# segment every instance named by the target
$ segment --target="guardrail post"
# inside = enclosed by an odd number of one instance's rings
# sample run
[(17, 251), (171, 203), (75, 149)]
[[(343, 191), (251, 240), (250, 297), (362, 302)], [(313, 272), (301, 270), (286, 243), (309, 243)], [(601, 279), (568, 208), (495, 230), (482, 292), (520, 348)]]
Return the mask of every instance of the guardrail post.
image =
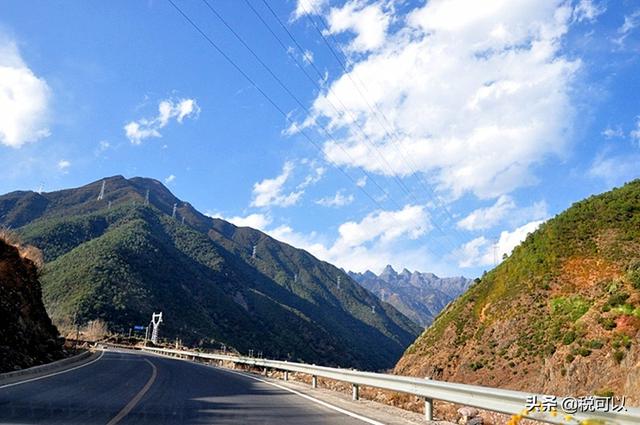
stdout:
[(314, 375), (312, 377), (312, 388), (317, 388), (317, 377), (318, 376)]
[(433, 399), (429, 398), (425, 398), (425, 419), (429, 421), (433, 421)]
[(284, 381), (288, 381), (289, 376), (288, 375), (288, 371), (285, 370), (284, 372), (283, 379)]
[(266, 366), (263, 370), (263, 376), (267, 376), (267, 369)]
[[(433, 399), (431, 398), (425, 398), (425, 407), (424, 411), (425, 417), (426, 420), (431, 421), (433, 420)], [(431, 377), (425, 377), (426, 380), (431, 380)]]
[(359, 400), (359, 385), (355, 384), (352, 384), (352, 399), (355, 400)]

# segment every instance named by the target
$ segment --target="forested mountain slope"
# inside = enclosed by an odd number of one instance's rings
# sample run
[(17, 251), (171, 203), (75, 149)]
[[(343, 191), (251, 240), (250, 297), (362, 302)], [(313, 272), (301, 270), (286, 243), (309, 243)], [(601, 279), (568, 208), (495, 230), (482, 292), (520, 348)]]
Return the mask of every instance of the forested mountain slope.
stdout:
[(0, 224), (16, 228), (25, 240), (43, 249), (46, 263), (42, 280), (45, 305), (55, 322), (67, 320), (75, 314), (84, 322), (98, 318), (104, 319), (112, 330), (126, 332), (131, 326), (147, 324), (153, 311), (163, 311), (165, 320), (161, 335), (168, 338), (178, 337), (188, 342), (208, 344), (222, 342), (245, 352), (252, 349), (274, 357), (300, 359), (310, 362), (376, 369), (391, 367), (419, 332), (417, 325), (358, 285), (339, 269), (254, 229), (240, 228), (222, 220), (207, 217), (176, 197), (157, 180), (116, 176), (104, 180), (105, 191), (103, 199), (98, 200), (103, 180), (78, 188), (49, 193), (15, 192), (0, 197)]

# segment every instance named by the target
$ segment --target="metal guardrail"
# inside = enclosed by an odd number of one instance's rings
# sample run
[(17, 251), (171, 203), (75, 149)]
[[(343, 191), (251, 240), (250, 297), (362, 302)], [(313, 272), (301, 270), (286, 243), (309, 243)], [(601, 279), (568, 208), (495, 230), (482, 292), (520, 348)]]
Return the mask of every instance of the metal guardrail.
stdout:
[[(545, 395), (480, 386), (454, 383), (411, 377), (319, 366), (290, 362), (248, 357), (243, 357), (178, 350), (145, 347), (141, 350), (185, 358), (225, 361), (276, 370), (285, 371), (284, 380), (288, 379), (288, 372), (295, 372), (312, 375), (312, 387), (317, 387), (317, 377), (321, 377), (353, 384), (353, 398), (358, 400), (358, 389), (360, 385), (409, 394), (425, 398), (425, 417), (431, 421), (433, 409), (432, 400), (438, 400), (511, 415), (520, 414), (526, 407), (528, 397), (535, 396), (541, 401)], [(640, 408), (626, 408), (626, 411), (618, 412), (609, 411), (579, 412), (570, 415), (578, 422), (589, 419), (602, 421), (589, 424), (601, 424), (636, 425), (640, 424)], [(554, 424), (569, 424), (560, 410), (555, 417), (547, 414), (537, 416), (533, 414), (527, 418)], [(563, 398), (557, 397), (560, 406)]]
[(44, 372), (53, 371), (63, 368), (71, 364), (78, 362), (87, 358), (92, 354), (90, 351), (84, 351), (73, 356), (52, 362), (15, 371), (0, 374), (0, 383), (19, 377), (27, 375), (32, 375)]

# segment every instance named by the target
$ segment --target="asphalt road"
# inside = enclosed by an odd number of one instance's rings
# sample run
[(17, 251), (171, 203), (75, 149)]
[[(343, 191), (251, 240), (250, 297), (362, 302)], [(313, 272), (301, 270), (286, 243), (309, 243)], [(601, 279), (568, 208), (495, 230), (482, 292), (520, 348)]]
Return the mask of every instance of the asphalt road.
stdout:
[(0, 387), (0, 423), (25, 424), (203, 424), (364, 424), (361, 420), (336, 411), (285, 390), (230, 371), (156, 356), (107, 351), (97, 360), (72, 370), (32, 381)]

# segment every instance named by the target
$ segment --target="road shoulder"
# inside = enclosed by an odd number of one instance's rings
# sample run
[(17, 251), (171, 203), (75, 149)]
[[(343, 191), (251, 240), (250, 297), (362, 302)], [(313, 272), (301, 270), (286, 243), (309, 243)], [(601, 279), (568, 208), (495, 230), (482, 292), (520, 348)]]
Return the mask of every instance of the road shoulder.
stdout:
[(16, 371), (0, 374), (0, 389), (7, 387), (16, 385), (21, 383), (43, 378), (48, 376), (65, 372), (85, 365), (98, 359), (102, 355), (97, 352), (86, 351), (79, 354), (53, 362)]

